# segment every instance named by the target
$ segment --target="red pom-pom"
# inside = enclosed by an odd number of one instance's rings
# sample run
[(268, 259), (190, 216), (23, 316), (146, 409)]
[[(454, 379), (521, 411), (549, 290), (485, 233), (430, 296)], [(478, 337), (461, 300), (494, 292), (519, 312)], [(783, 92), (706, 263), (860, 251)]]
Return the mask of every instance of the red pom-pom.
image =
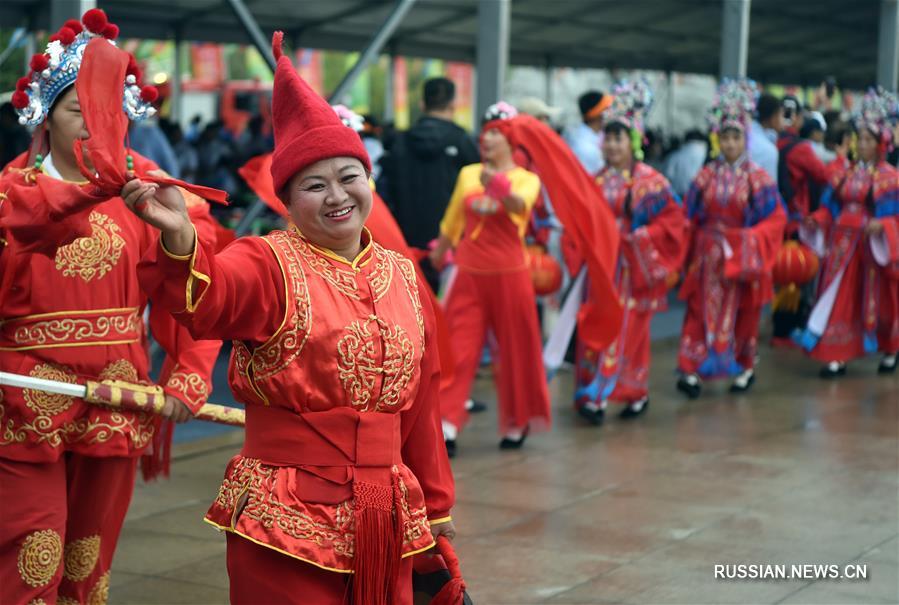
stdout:
[(49, 66), (49, 56), (42, 54), (35, 54), (32, 58), (29, 65), (34, 72), (41, 72)]
[(23, 91), (28, 88), (32, 78), (25, 76), (27, 77), (22, 77), (17, 80), (16, 87), (16, 91)]
[(64, 26), (58, 31), (57, 36), (61, 43), (65, 45), (68, 45), (75, 41), (76, 33), (69, 28)]
[(48, 42), (51, 42), (60, 41), (60, 37), (58, 33), (50, 36), (49, 35)]
[(64, 27), (71, 29), (76, 35), (82, 32), (83, 28), (81, 24), (78, 20), (74, 19), (69, 19), (64, 23)]
[(97, 34), (101, 33), (108, 24), (108, 20), (104, 11), (98, 8), (94, 8), (89, 10), (83, 15), (82, 20), (83, 23), (90, 32)]
[(22, 109), (28, 106), (29, 102), (29, 97), (24, 91), (18, 90), (13, 93), (11, 97), (11, 102), (13, 106), (17, 109)]
[(126, 69), (126, 75), (133, 75), (138, 83), (142, 78), (142, 72), (137, 63), (133, 55), (129, 55), (129, 61), (128, 65)]
[(116, 40), (119, 35), (119, 27), (114, 24), (110, 23), (104, 28), (102, 32), (102, 36), (110, 40)]
[(159, 94), (157, 89), (153, 86), (143, 86), (141, 90), (140, 96), (142, 100), (148, 103), (153, 103), (158, 98)]

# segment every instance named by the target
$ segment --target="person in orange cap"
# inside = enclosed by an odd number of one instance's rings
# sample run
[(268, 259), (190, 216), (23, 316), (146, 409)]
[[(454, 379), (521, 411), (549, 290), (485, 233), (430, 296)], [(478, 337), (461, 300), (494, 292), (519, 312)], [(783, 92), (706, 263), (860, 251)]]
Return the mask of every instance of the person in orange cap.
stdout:
[(133, 179), (121, 193), (137, 215), (163, 232), (158, 243), (144, 258), (139, 278), (155, 303), (171, 311), (196, 337), (234, 340), (230, 377), (231, 390), (246, 407), (246, 437), (242, 452), (230, 461), (221, 487), (205, 518), (207, 522), (227, 533), (227, 559), (232, 603), (344, 603), (348, 595), (356, 605), (411, 605), (411, 556), (432, 548), (438, 535), (454, 536), (450, 512), (454, 497), (453, 479), (442, 441), (439, 410), (440, 358), (435, 343), (434, 314), (410, 260), (375, 243), (363, 224), (371, 209), (370, 162), (360, 137), (301, 79), (281, 49), (282, 33), (275, 33), (272, 49), (277, 60), (273, 97), (274, 151), (271, 170), (274, 188), (289, 210), (292, 226), (264, 237), (240, 238), (220, 253), (197, 239), (178, 190)]

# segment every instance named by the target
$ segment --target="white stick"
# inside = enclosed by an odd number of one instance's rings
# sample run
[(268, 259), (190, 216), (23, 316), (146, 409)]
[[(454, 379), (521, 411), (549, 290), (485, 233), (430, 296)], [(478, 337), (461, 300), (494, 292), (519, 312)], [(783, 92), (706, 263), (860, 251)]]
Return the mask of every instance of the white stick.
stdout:
[(10, 386), (25, 389), (33, 389), (72, 397), (85, 398), (87, 390), (84, 385), (66, 383), (64, 382), (31, 377), (12, 373), (0, 372), (0, 385)]

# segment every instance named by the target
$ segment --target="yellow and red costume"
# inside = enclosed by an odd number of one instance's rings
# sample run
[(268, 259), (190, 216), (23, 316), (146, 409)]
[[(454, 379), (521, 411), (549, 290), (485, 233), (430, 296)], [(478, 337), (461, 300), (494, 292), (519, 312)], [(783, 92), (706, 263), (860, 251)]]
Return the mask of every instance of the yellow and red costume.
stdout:
[[(259, 238), (241, 238), (220, 253), (200, 239), (191, 255), (178, 258), (166, 252), (161, 242), (148, 253), (140, 269), (141, 282), (155, 303), (171, 311), (197, 338), (230, 338), (234, 343), (229, 379), (234, 394), (247, 407), (246, 438), (243, 451), (230, 461), (219, 493), (206, 515), (207, 522), (228, 533), (228, 561), (232, 603), (276, 603), (303, 600), (320, 604), (342, 603), (351, 589), (354, 604), (411, 604), (411, 556), (434, 546), (429, 523), (448, 521), (454, 493), (452, 475), (442, 443), (438, 402), (440, 371), (433, 312), (411, 261), (373, 242), (367, 229), (362, 233), (362, 251), (350, 262), (310, 242), (296, 227)], [(276, 146), (271, 169), (276, 192), (305, 167), (328, 157), (355, 157), (370, 167), (362, 141), (298, 75), (280, 48), (280, 34), (275, 34), (274, 53), (278, 60), (273, 101)]]
[(443, 418), (458, 428), (464, 427), (469, 417), (465, 407), (489, 330), (495, 339), (493, 350), (499, 403), (499, 429), (502, 434), (525, 429), (537, 430), (548, 428), (551, 421), (549, 400), (541, 353), (541, 337), (536, 310), (536, 300), (523, 241), (531, 211), (542, 189), (537, 175), (517, 166), (505, 174), (511, 186), (510, 190), (524, 201), (524, 209), (519, 213), (508, 212), (501, 202), (489, 196), (481, 182), (482, 164), (472, 164), (462, 169), (440, 227), (442, 235), (454, 245), (457, 271), (445, 304), (448, 329), (452, 335), (453, 353), (456, 364), (454, 378), (440, 391)]
[[(157, 234), (128, 210), (120, 197), (100, 194), (92, 185), (65, 182), (54, 167), (51, 152), (38, 169), (25, 153), (5, 168), (0, 181), (0, 370), (71, 383), (111, 378), (140, 384), (150, 381), (145, 321), (148, 299), (139, 286), (136, 269), (141, 256), (156, 243)], [(0, 388), (0, 496), (3, 512), (0, 522), (0, 601), (7, 603), (105, 603), (112, 557), (132, 493), (138, 457), (150, 451), (155, 463), (144, 467), (150, 475), (163, 469), (172, 425), (152, 415), (95, 407), (79, 399), (35, 390)], [(197, 411), (211, 390), (210, 375), (221, 343), (197, 342), (160, 307), (148, 309), (151, 333), (168, 354), (160, 379), (165, 392)], [(202, 237), (213, 241), (214, 225), (204, 200), (193, 196), (189, 213)], [(135, 155), (133, 168), (139, 175), (156, 168), (151, 162)], [(69, 44), (86, 44), (91, 35), (88, 31)], [(85, 24), (96, 23), (98, 10), (85, 16)], [(124, 123), (120, 95), (117, 108)]]

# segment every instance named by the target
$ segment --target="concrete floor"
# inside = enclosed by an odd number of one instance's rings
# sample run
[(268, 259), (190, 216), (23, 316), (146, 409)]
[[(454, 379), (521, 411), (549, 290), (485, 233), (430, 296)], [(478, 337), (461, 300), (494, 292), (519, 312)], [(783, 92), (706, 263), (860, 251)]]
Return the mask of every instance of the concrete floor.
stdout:
[[(817, 379), (817, 366), (793, 351), (763, 349), (757, 384), (748, 396), (730, 396), (725, 385), (708, 385), (701, 399), (688, 403), (674, 389), (674, 343), (654, 343), (652, 406), (646, 418), (628, 424), (612, 416), (602, 428), (585, 427), (570, 410), (571, 373), (560, 373), (551, 386), (556, 424), (551, 433), (532, 437), (521, 452), (500, 452), (496, 447), (494, 397), (489, 376), (478, 380), (475, 396), (492, 404), (459, 439), (459, 457), (453, 462), (457, 481), (457, 551), (475, 605), (550, 603), (558, 604), (899, 603), (899, 375), (878, 377), (874, 358), (850, 365), (848, 376), (834, 383)], [(240, 448), (241, 432), (235, 431), (177, 444), (171, 481), (138, 485), (112, 570), (111, 604), (215, 604), (229, 601), (223, 536), (199, 521), (217, 490), (225, 462)], [(868, 580), (715, 580), (715, 564), (787, 564), (867, 564)]]

